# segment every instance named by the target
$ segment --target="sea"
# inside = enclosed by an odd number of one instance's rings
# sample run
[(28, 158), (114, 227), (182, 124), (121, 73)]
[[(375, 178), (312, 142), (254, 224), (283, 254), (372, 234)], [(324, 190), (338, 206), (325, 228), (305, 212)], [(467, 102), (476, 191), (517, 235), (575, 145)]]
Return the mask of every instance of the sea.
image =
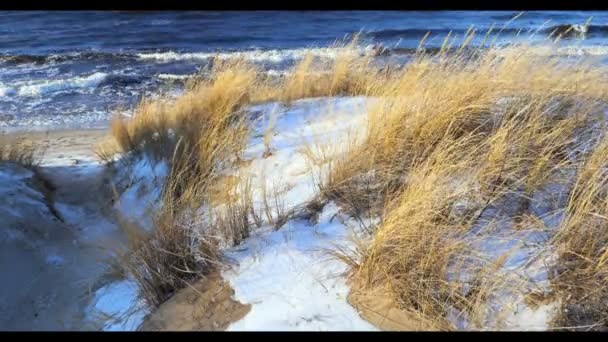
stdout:
[(142, 98), (180, 94), (187, 78), (205, 71), (214, 57), (225, 59), (242, 58), (257, 64), (268, 73), (279, 75), (310, 51), (317, 57), (329, 59), (335, 57), (338, 45), (358, 35), (358, 43), (364, 53), (372, 46), (381, 46), (387, 53), (377, 58), (390, 58), (397, 63), (413, 53), (427, 33), (424, 46), (431, 49), (440, 47), (448, 33), (454, 40), (464, 36), (468, 30), (474, 29), (477, 34), (471, 45), (482, 44), (483, 34), (491, 28), (497, 35), (497, 44), (525, 40), (533, 44), (545, 44), (551, 32), (562, 32), (571, 25), (578, 25), (560, 40), (564, 54), (576, 59), (583, 55), (608, 56), (608, 12), (543, 11), (539, 12), (436, 11), (405, 12), (399, 11), (203, 11), (152, 12), (147, 11), (47, 11), (0, 11), (0, 131), (106, 127), (111, 117), (118, 114), (128, 115)]

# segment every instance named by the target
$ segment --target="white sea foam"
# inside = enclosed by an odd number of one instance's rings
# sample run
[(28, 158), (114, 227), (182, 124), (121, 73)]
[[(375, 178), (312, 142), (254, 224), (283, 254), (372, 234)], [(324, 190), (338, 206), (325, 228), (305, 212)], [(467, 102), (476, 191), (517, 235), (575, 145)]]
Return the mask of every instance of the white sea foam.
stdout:
[(589, 46), (569, 46), (560, 48), (557, 50), (557, 54), (560, 55), (574, 56), (575, 55), (596, 55), (594, 56), (608, 55), (608, 46), (587, 45)]
[(167, 52), (151, 53), (140, 53), (136, 55), (141, 59), (146, 60), (154, 60), (164, 62), (187, 60), (206, 60), (215, 57), (221, 59), (232, 59), (241, 58), (253, 62), (272, 62), (277, 63), (289, 60), (295, 60), (303, 58), (308, 53), (318, 57), (329, 58), (335, 58), (341, 52), (346, 50), (342, 48), (311, 48), (307, 49), (264, 50), (240, 51), (233, 52), (211, 53), (200, 52), (190, 53), (180, 53), (171, 51)]
[(187, 79), (192, 76), (190, 75), (186, 75), (168, 74), (158, 74), (158, 78), (160, 79), (167, 80), (183, 80)]
[[(598, 45), (574, 45), (557, 47), (549, 46), (542, 46), (542, 45), (530, 50), (530, 53), (540, 56), (562, 56), (566, 57), (571, 56), (608, 56), (608, 46)], [(503, 50), (499, 49), (494, 52), (500, 55)], [(508, 51), (510, 47), (508, 45), (504, 47), (504, 51)]]
[(16, 96), (27, 97), (41, 96), (56, 92), (77, 89), (82, 89), (93, 88), (100, 84), (107, 76), (107, 74), (102, 72), (98, 72), (85, 76), (80, 76), (71, 78), (50, 80), (32, 80), (23, 82), (16, 82), (12, 85), (0, 83), (0, 97), (12, 97)]
[(6, 97), (13, 96), (16, 92), (17, 91), (13, 88), (12, 87), (1, 84), (0, 85), (0, 97)]
[(30, 81), (22, 85), (18, 86), (17, 94), (20, 96), (40, 96), (55, 92), (83, 88), (94, 88), (104, 80), (107, 76), (107, 74), (102, 72), (97, 72), (87, 76), (81, 76), (65, 79), (38, 81)]
[(21, 117), (16, 115), (9, 119), (4, 119), (0, 120), (0, 131), (5, 133), (25, 130), (30, 131), (44, 131), (50, 129), (56, 129), (72, 127), (87, 128), (102, 128), (107, 127), (107, 123), (112, 113), (100, 110), (93, 110), (76, 115), (54, 115), (40, 114)]

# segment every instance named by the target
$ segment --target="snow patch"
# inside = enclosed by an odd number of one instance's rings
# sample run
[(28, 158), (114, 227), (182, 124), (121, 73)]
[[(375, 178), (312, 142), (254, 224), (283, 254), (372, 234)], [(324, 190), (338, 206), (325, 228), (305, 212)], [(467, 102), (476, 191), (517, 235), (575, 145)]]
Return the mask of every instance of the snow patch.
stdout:
[[(251, 160), (251, 164), (241, 169), (241, 174), (252, 178), (254, 188), (254, 198), (262, 200), (261, 187), (265, 186), (270, 194), (276, 189), (284, 203), (285, 210), (290, 210), (310, 200), (316, 193), (318, 180), (310, 175), (323, 171), (323, 165), (312, 165), (303, 152), (308, 146), (314, 149), (318, 146), (330, 145), (334, 147), (327, 153), (331, 156), (344, 152), (336, 149), (346, 146), (347, 139), (354, 138), (358, 133), (365, 132), (367, 121), (367, 105), (373, 100), (365, 97), (346, 97), (342, 98), (320, 98), (295, 101), (289, 108), (277, 103), (250, 106), (249, 111), (260, 115), (255, 119), (253, 136), (244, 152), (244, 158)], [(261, 157), (265, 153), (264, 135), (267, 131), (271, 135), (270, 146), (271, 155), (265, 158)]]
[(138, 296), (138, 290), (137, 285), (134, 280), (127, 279), (110, 283), (96, 291), (88, 314), (90, 315), (89, 319), (94, 320), (98, 317), (105, 319), (110, 318), (105, 323), (103, 327), (104, 331), (135, 331), (143, 321), (148, 312), (145, 308), (144, 303)]
[[(23, 218), (25, 213), (30, 213), (34, 212), (39, 213), (43, 216), (51, 216), (42, 193), (28, 184), (32, 180), (34, 176), (33, 172), (18, 165), (6, 163), (0, 163), (0, 197), (3, 201), (0, 201), (0, 217), (7, 223), (19, 218)], [(15, 234), (8, 233), (9, 236), (15, 237)]]
[(238, 247), (227, 253), (239, 263), (236, 270), (224, 272), (224, 276), (235, 290), (235, 298), (243, 303), (252, 303), (252, 309), (244, 318), (232, 324), (227, 330), (322, 330), (378, 330), (369, 323), (360, 318), (357, 311), (345, 301), (349, 291), (342, 274), (347, 270), (347, 266), (326, 253), (336, 244), (347, 243), (348, 233), (346, 226), (332, 219), (339, 209), (333, 204), (328, 204), (323, 212), (317, 225), (311, 226), (304, 222), (292, 220), (279, 231), (257, 234)]
[(65, 263), (65, 259), (61, 256), (56, 254), (48, 254), (45, 259), (45, 260), (49, 265), (56, 266), (60, 266), (64, 264)]
[[(253, 305), (251, 311), (242, 319), (232, 324), (227, 330), (377, 330), (372, 325), (360, 318), (357, 312), (346, 300), (349, 290), (344, 278), (347, 266), (328, 254), (337, 244), (347, 246), (351, 243), (349, 228), (335, 218), (338, 213), (338, 207), (333, 203), (326, 205), (317, 223), (313, 227), (307, 222), (295, 219), (289, 221), (278, 231), (273, 230), (269, 225), (255, 232), (244, 243), (226, 252), (238, 265), (232, 270), (224, 272), (224, 276), (235, 290), (236, 300)], [(248, 107), (254, 118), (254, 133), (244, 153), (251, 163), (240, 170), (241, 174), (254, 178), (254, 206), (262, 206), (260, 186), (266, 186), (270, 193), (274, 187), (280, 188), (280, 196), (286, 211), (305, 205), (316, 193), (315, 181), (311, 176), (311, 166), (302, 151), (305, 147), (326, 144), (341, 145), (335, 143), (348, 137), (349, 132), (364, 132), (366, 125), (366, 106), (371, 99), (360, 97), (344, 98), (323, 98), (300, 100), (287, 107), (276, 102)], [(263, 157), (265, 149), (263, 134), (269, 131), (269, 122), (274, 122), (271, 128), (270, 156)]]
[(131, 166), (120, 169), (119, 178), (120, 182), (127, 182), (128, 186), (126, 190), (122, 192), (115, 207), (123, 218), (133, 223), (136, 223), (145, 229), (149, 230), (152, 226), (152, 217), (151, 212), (158, 208), (159, 202), (165, 179), (168, 173), (168, 165), (166, 161), (155, 162), (150, 159), (145, 157), (141, 157)]

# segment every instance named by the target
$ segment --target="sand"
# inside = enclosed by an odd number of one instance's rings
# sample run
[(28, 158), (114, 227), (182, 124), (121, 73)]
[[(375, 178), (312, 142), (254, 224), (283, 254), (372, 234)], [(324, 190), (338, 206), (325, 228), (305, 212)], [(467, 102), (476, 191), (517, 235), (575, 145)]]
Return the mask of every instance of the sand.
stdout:
[(139, 330), (146, 331), (218, 331), (225, 330), (230, 324), (242, 318), (250, 311), (251, 305), (238, 302), (233, 299), (234, 291), (230, 286), (221, 276), (219, 272), (215, 271), (204, 278), (195, 282), (190, 286), (179, 291), (145, 319)]
[(105, 139), (109, 137), (107, 129), (82, 129), (80, 130), (57, 130), (45, 132), (20, 132), (4, 134), (8, 137), (14, 137), (17, 139), (25, 139), (33, 141), (41, 147), (42, 151), (42, 162), (48, 164), (65, 164), (69, 165), (79, 158), (92, 159), (96, 159), (94, 147)]
[[(61, 130), (46, 132), (22, 132), (7, 134), (10, 138), (31, 140), (42, 148), (38, 171), (44, 191), (49, 194), (49, 202), (61, 219), (50, 219), (35, 212), (28, 213), (24, 219), (16, 223), (27, 231), (29, 226), (48, 233), (44, 239), (32, 236), (27, 237), (44, 247), (57, 251), (59, 263), (53, 264), (25, 246), (14, 243), (0, 243), (0, 256), (4, 262), (0, 262), (0, 274), (12, 274), (0, 286), (0, 330), (99, 330), (105, 325), (104, 321), (92, 321), (87, 318), (87, 309), (95, 290), (115, 279), (105, 273), (110, 252), (105, 246), (115, 246), (125, 240), (117, 225), (108, 184), (110, 176), (107, 169), (95, 154), (95, 147), (108, 137), (108, 130)], [(232, 299), (234, 291), (217, 271), (195, 282), (191, 286), (181, 290), (146, 318), (140, 330), (224, 330), (231, 323), (242, 318), (250, 311), (250, 305), (244, 305)]]
[[(6, 242), (2, 244), (2, 259), (13, 261), (0, 263), (0, 274), (12, 274), (0, 284), (0, 299), (2, 306), (0, 313), (0, 330), (84, 330), (97, 329), (95, 325), (85, 321), (84, 310), (91, 290), (101, 280), (106, 264), (102, 261), (108, 257), (108, 251), (101, 248), (105, 241), (120, 241), (119, 233), (110, 214), (104, 211), (108, 199), (104, 184), (105, 169), (96, 158), (93, 147), (106, 136), (107, 130), (71, 130), (67, 131), (37, 132), (23, 132), (12, 134), (16, 139), (26, 138), (40, 144), (44, 149), (36, 177), (48, 196), (48, 204), (58, 215), (60, 219), (50, 219), (35, 211), (28, 212), (16, 222), (3, 222), (25, 232), (25, 240), (20, 242)], [(41, 250), (53, 251), (54, 262), (50, 262)], [(29, 231), (44, 231), (45, 234), (30, 235)], [(32, 250), (31, 245), (42, 246)]]

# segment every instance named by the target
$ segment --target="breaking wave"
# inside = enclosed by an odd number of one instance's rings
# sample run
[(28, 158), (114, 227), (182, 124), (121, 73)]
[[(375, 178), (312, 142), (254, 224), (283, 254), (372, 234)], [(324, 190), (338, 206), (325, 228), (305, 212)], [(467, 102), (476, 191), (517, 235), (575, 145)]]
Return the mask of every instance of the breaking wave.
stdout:
[(36, 81), (30, 81), (14, 84), (16, 85), (10, 86), (4, 85), (0, 87), (0, 97), (17, 96), (27, 97), (48, 95), (46, 94), (62, 91), (89, 88), (94, 88), (102, 82), (107, 77), (107, 73), (98, 72), (87, 76), (81, 76), (67, 79)]
[(608, 35), (608, 25), (591, 25), (573, 24), (575, 25), (567, 24), (562, 24), (558, 25), (555, 25), (548, 28), (544, 31), (555, 36), (561, 35), (564, 38), (583, 38), (588, 35), (599, 36), (604, 36)]
[(144, 60), (150, 60), (162, 62), (193, 60), (209, 60), (213, 58), (226, 59), (243, 59), (252, 62), (263, 62), (278, 63), (296, 60), (303, 58), (306, 54), (311, 54), (316, 57), (326, 58), (331, 59), (336, 57), (344, 49), (340, 48), (311, 48), (308, 49), (262, 50), (236, 51), (234, 52), (219, 52), (215, 53), (211, 52), (180, 52), (170, 51), (166, 52), (138, 53), (137, 58)]

